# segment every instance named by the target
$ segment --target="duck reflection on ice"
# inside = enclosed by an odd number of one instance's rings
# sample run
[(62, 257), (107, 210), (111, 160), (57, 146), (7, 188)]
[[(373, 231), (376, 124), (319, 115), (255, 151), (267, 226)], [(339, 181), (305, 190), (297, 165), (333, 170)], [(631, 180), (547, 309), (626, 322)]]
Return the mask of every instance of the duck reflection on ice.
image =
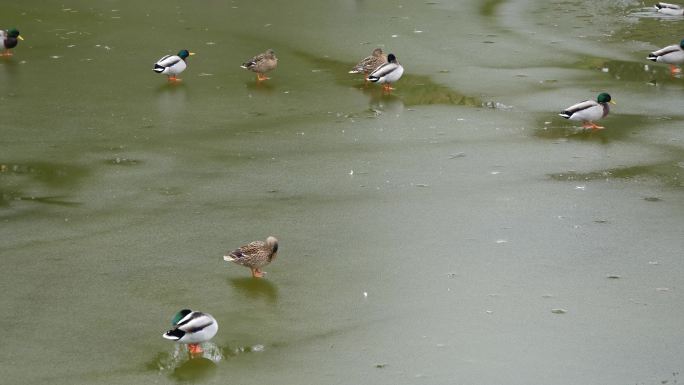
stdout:
[(395, 95), (384, 93), (380, 88), (367, 93), (370, 95), (369, 102), (369, 109), (377, 114), (382, 113), (386, 113), (398, 115), (404, 111), (405, 107), (403, 100), (399, 97)]
[(216, 370), (216, 364), (210, 359), (202, 357), (196, 357), (182, 363), (182, 364), (174, 368), (170, 376), (180, 381), (195, 381), (207, 379), (213, 376)]
[(246, 297), (254, 299), (263, 299), (271, 303), (277, 302), (278, 296), (278, 288), (271, 281), (263, 279), (254, 279), (250, 277), (243, 277), (239, 278), (235, 278), (228, 280), (234, 289)]
[(202, 354), (191, 354), (185, 344), (174, 344), (173, 352), (159, 352), (154, 360), (148, 364), (148, 368), (167, 374), (171, 377), (181, 381), (194, 381), (207, 379), (214, 375), (217, 364), (226, 359), (240, 354), (257, 353), (264, 351), (265, 349), (264, 345), (259, 344), (251, 346), (229, 347), (221, 347), (211, 342), (206, 342), (201, 344), (202, 350)]

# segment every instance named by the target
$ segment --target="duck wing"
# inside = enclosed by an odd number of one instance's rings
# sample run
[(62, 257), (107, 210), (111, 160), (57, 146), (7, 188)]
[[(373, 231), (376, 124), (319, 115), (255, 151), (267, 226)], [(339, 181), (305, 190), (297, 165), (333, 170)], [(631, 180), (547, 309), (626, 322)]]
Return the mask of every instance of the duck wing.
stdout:
[(559, 115), (569, 119), (572, 115), (576, 113), (599, 105), (596, 101), (591, 100), (587, 100), (578, 103), (567, 108), (559, 113)]
[(663, 2), (659, 2), (655, 4), (655, 7), (658, 9), (665, 9), (680, 10), (683, 8), (679, 5), (670, 3)]
[(172, 340), (179, 340), (187, 334), (197, 333), (212, 325), (215, 322), (212, 318), (201, 312), (192, 312), (178, 322), (174, 328), (164, 333), (163, 337)]
[(680, 52), (682, 51), (682, 48), (678, 45), (670, 45), (663, 48), (653, 52), (649, 55), (649, 58), (663, 56), (671, 53)]
[(373, 71), (386, 62), (386, 58), (382, 56), (368, 56), (355, 65), (348, 73), (369, 73)]
[(159, 59), (155, 64), (155, 69), (158, 68), (168, 68), (178, 63), (183, 60), (178, 56), (176, 55), (167, 55)]
[(372, 81), (374, 80), (376, 81), (383, 77), (384, 77), (397, 70), (401, 67), (398, 63), (389, 63), (389, 62), (382, 65), (372, 72), (367, 78)]
[(224, 260), (237, 263), (241, 265), (246, 265), (248, 266), (253, 264), (260, 260), (263, 254), (265, 254), (265, 243), (262, 241), (255, 241), (245, 245), (244, 245), (235, 250), (231, 251), (227, 256), (224, 256)]
[(256, 67), (258, 63), (262, 62), (262, 61), (266, 60), (267, 53), (264, 52), (255, 56), (241, 65), (242, 68), (250, 69)]

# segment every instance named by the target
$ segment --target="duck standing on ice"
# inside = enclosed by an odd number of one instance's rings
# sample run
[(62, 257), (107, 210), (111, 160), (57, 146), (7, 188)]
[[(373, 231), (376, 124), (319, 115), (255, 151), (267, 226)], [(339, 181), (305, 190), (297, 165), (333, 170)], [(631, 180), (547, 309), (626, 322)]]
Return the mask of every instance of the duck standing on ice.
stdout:
[(177, 82), (182, 80), (176, 76), (184, 71), (187, 67), (186, 59), (191, 56), (196, 54), (184, 49), (179, 51), (177, 55), (167, 55), (158, 60), (153, 67), (153, 71), (162, 74), (167, 74), (169, 82)]

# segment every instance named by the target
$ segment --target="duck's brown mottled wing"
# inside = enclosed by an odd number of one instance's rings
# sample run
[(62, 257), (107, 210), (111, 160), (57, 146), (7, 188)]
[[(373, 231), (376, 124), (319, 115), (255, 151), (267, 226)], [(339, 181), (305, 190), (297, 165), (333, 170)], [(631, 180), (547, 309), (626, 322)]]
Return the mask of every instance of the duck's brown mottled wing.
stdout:
[(232, 262), (242, 265), (247, 266), (258, 266), (262, 264), (263, 256), (262, 256), (265, 245), (263, 241), (254, 241), (235, 250), (229, 253), (229, 256), (233, 258)]
[(368, 56), (360, 61), (356, 66), (354, 66), (350, 73), (369, 73), (373, 71), (386, 62), (386, 57), (382, 56), (377, 57), (375, 56)]

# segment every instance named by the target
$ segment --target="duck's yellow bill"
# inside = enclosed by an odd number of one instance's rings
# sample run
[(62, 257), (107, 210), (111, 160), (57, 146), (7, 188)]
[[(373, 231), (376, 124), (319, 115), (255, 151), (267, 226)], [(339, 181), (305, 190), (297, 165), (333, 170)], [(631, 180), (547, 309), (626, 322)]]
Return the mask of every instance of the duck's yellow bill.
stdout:
[(617, 103), (615, 101), (611, 100), (609, 103), (616, 105)]
[(22, 36), (18, 35), (18, 37), (17, 35), (18, 39), (23, 41), (24, 39)]
[(193, 52), (189, 52), (189, 56), (190, 54), (191, 56), (196, 54)]

